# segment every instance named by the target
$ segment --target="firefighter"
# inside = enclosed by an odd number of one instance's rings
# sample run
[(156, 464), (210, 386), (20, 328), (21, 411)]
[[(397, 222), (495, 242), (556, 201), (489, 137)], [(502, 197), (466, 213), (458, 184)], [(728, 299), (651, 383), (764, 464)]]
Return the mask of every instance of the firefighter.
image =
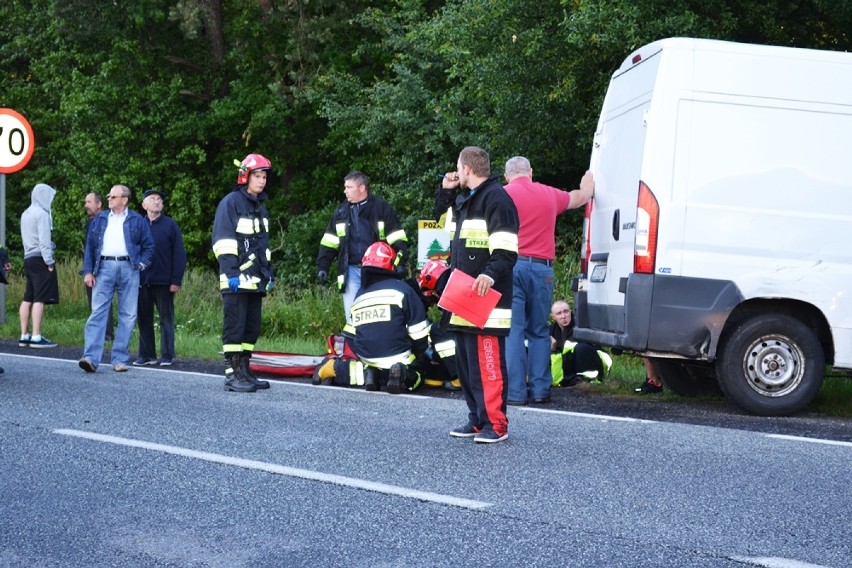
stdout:
[(585, 382), (601, 382), (607, 375), (612, 365), (612, 359), (608, 353), (588, 343), (574, 341), (572, 337), (574, 326), (574, 322), (571, 310), (567, 302), (560, 300), (552, 304), (551, 313), (553, 320), (549, 330), (551, 342), (551, 362), (552, 382), (553, 386), (573, 386)]
[(213, 250), (219, 266), (219, 285), (223, 307), (223, 350), (226, 362), (225, 375), (225, 391), (250, 392), (269, 388), (269, 382), (256, 379), (249, 369), (249, 362), (261, 329), (262, 300), (273, 287), (274, 281), (268, 235), (269, 215), (263, 203), (268, 197), (265, 190), (271, 162), (261, 154), (250, 154), (240, 163), (236, 186), (222, 199), (217, 207), (212, 234)]
[(344, 192), (346, 199), (334, 212), (322, 237), (317, 258), (317, 277), (320, 284), (325, 284), (329, 278), (329, 272), (333, 261), (337, 256), (337, 286), (343, 297), (344, 312), (347, 324), (351, 323), (351, 306), (361, 285), (360, 279), (361, 271), (359, 263), (366, 249), (375, 241), (383, 241), (391, 245), (400, 258), (395, 265), (399, 272), (404, 272), (404, 265), (408, 251), (408, 241), (398, 217), (392, 206), (379, 197), (371, 193), (367, 175), (358, 171), (352, 171), (344, 179)]
[[(429, 347), (423, 357), (418, 360), (419, 368), (423, 375), (423, 382), (425, 386), (441, 388), (452, 391), (457, 391), (461, 390), (456, 364), (455, 353), (455, 341), (452, 334), (443, 329), (436, 323), (431, 323), (429, 330)], [(423, 266), (417, 278), (417, 283), (427, 308), (436, 304), (450, 274), (447, 263), (439, 260), (429, 260)]]
[(403, 389), (414, 390), (419, 384), (419, 376), (408, 367), (415, 357), (426, 350), (429, 324), (424, 306), (417, 292), (401, 279), (396, 269), (399, 257), (394, 249), (387, 243), (378, 241), (368, 247), (362, 258), (362, 284), (351, 308), (351, 326), (354, 330), (354, 346), (357, 357), (364, 365), (364, 383), (366, 390), (377, 390), (384, 385), (387, 392), (398, 395)]

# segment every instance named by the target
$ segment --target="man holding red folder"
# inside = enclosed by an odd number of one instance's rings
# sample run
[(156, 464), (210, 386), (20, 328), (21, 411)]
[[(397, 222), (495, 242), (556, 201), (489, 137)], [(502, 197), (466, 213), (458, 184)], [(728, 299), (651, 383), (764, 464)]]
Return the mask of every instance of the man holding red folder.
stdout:
[(450, 268), (474, 277), (469, 289), (479, 296), (486, 296), (492, 289), (501, 295), (481, 326), (449, 311), (443, 314), (441, 325), (455, 333), (457, 364), (463, 392), (469, 411), (467, 423), (452, 430), (450, 436), (473, 439), (478, 443), (495, 443), (508, 439), (508, 420), (506, 416), (507, 377), (505, 342), (511, 326), (512, 286), (512, 270), (517, 258), (517, 237), (519, 222), (515, 204), (490, 170), (490, 158), (484, 149), (470, 146), (463, 149), (458, 158), (456, 171), (446, 174), (436, 195), (436, 218), (447, 212), (446, 228), (451, 234)]

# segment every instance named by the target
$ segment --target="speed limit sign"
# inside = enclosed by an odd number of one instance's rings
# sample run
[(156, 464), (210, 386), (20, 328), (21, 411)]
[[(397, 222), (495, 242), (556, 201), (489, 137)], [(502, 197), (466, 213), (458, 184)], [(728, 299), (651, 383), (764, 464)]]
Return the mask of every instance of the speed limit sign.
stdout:
[(35, 139), (31, 124), (19, 113), (9, 108), (0, 108), (0, 174), (14, 173), (24, 168), (31, 158), (35, 147)]

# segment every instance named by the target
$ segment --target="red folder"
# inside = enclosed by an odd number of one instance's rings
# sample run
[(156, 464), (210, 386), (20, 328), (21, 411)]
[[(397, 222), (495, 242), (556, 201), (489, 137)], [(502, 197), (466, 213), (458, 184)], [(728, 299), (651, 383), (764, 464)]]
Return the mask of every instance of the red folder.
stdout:
[(483, 296), (479, 296), (476, 291), (472, 289), (474, 278), (458, 269), (454, 268), (438, 303), (440, 307), (464, 319), (482, 329), (485, 325), (492, 311), (501, 297), (501, 293), (492, 288)]

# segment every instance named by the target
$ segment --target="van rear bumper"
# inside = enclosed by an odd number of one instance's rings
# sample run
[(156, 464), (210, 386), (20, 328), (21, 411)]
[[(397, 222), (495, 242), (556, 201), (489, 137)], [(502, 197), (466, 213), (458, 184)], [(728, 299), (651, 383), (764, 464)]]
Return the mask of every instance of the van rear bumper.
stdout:
[(595, 304), (589, 303), (587, 291), (577, 291), (575, 298), (576, 327), (573, 334), (575, 339), (628, 351), (672, 354), (692, 359), (710, 361), (714, 359), (720, 335), (729, 315), (745, 298), (732, 281), (674, 276), (638, 274), (629, 274), (625, 288), (624, 306)]

